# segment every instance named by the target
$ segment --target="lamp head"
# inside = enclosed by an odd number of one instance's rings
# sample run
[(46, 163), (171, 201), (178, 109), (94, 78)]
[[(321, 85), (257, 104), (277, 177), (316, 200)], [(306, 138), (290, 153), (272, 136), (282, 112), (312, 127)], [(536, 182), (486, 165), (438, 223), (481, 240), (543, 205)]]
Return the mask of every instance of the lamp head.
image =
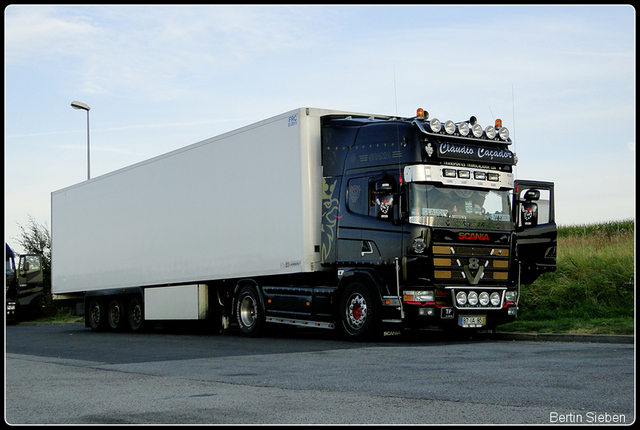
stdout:
[(75, 101), (74, 100), (71, 104), (71, 107), (78, 110), (84, 110), (89, 111), (90, 109), (90, 107), (86, 104), (81, 102)]

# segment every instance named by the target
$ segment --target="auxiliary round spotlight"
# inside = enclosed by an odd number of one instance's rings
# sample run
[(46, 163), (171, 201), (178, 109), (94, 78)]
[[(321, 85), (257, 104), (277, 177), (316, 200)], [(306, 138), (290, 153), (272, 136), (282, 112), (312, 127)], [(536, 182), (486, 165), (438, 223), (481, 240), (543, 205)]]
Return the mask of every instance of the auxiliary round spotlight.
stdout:
[(482, 126), (476, 123), (472, 125), (472, 132), (473, 136), (477, 138), (481, 138), (483, 133), (483, 131)]
[(458, 305), (462, 306), (466, 304), (467, 302), (467, 297), (466, 293), (461, 291), (456, 294), (456, 301)]
[(482, 306), (486, 306), (488, 305), (490, 301), (490, 297), (488, 293), (486, 292), (482, 292), (481, 294), (480, 292), (479, 299), (480, 303)]
[(490, 297), (491, 303), (494, 306), (499, 306), (501, 299), (500, 294), (497, 292), (493, 292)]
[(492, 126), (490, 125), (485, 128), (485, 135), (488, 139), (492, 140), (495, 138), (496, 134), (496, 129)]
[(470, 129), (469, 125), (467, 122), (463, 122), (463, 123), (458, 124), (458, 132), (459, 132), (461, 136), (465, 136), (465, 137), (469, 135)]
[(478, 295), (476, 292), (472, 291), (468, 293), (468, 300), (469, 304), (473, 306), (477, 305), (478, 301)]
[(430, 120), (429, 125), (430, 128), (433, 133), (439, 133), (442, 127), (442, 125), (440, 121), (436, 118), (432, 118), (434, 119)]
[(509, 130), (505, 127), (501, 127), (499, 130), (499, 135), (500, 139), (504, 141), (508, 140), (509, 136)]
[(454, 134), (456, 130), (456, 126), (454, 122), (450, 120), (447, 120), (445, 123), (444, 127), (445, 131), (448, 135), (452, 135)]

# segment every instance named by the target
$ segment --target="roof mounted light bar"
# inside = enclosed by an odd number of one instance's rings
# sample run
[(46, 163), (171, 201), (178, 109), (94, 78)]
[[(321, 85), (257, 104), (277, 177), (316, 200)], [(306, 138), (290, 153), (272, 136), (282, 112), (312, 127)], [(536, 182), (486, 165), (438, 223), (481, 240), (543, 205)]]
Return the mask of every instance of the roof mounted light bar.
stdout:
[(477, 122), (476, 116), (471, 116), (469, 120), (456, 123), (448, 119), (443, 125), (441, 121), (436, 118), (429, 119), (429, 113), (423, 109), (419, 108), (412, 123), (422, 132), (426, 134), (440, 134), (452, 136), (457, 136), (488, 140), (501, 141), (507, 144), (512, 143), (509, 137), (509, 130), (502, 126), (502, 119), (496, 119), (495, 126), (489, 125), (483, 129)]

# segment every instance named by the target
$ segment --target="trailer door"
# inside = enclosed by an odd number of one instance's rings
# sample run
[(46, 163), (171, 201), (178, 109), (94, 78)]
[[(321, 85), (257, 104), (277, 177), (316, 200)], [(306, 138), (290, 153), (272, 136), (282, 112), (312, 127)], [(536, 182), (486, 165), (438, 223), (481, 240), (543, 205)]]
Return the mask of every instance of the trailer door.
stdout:
[(515, 185), (513, 212), (513, 218), (516, 222), (516, 232), (517, 236), (516, 253), (520, 266), (520, 283), (529, 284), (536, 280), (542, 273), (556, 270), (557, 227), (555, 222), (554, 209), (554, 184), (550, 182), (516, 180)]

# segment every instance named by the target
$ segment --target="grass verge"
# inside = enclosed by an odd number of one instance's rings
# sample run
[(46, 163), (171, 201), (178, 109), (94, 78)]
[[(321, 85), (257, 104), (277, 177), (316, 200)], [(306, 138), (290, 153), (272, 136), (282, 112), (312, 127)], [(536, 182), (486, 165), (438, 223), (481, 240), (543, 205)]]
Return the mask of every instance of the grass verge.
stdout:
[(628, 335), (634, 334), (635, 275), (634, 270), (634, 238), (635, 224), (633, 220), (578, 226), (558, 227), (557, 271), (543, 275), (531, 285), (522, 287), (518, 320), (497, 328), (502, 332), (564, 333), (621, 334)]

